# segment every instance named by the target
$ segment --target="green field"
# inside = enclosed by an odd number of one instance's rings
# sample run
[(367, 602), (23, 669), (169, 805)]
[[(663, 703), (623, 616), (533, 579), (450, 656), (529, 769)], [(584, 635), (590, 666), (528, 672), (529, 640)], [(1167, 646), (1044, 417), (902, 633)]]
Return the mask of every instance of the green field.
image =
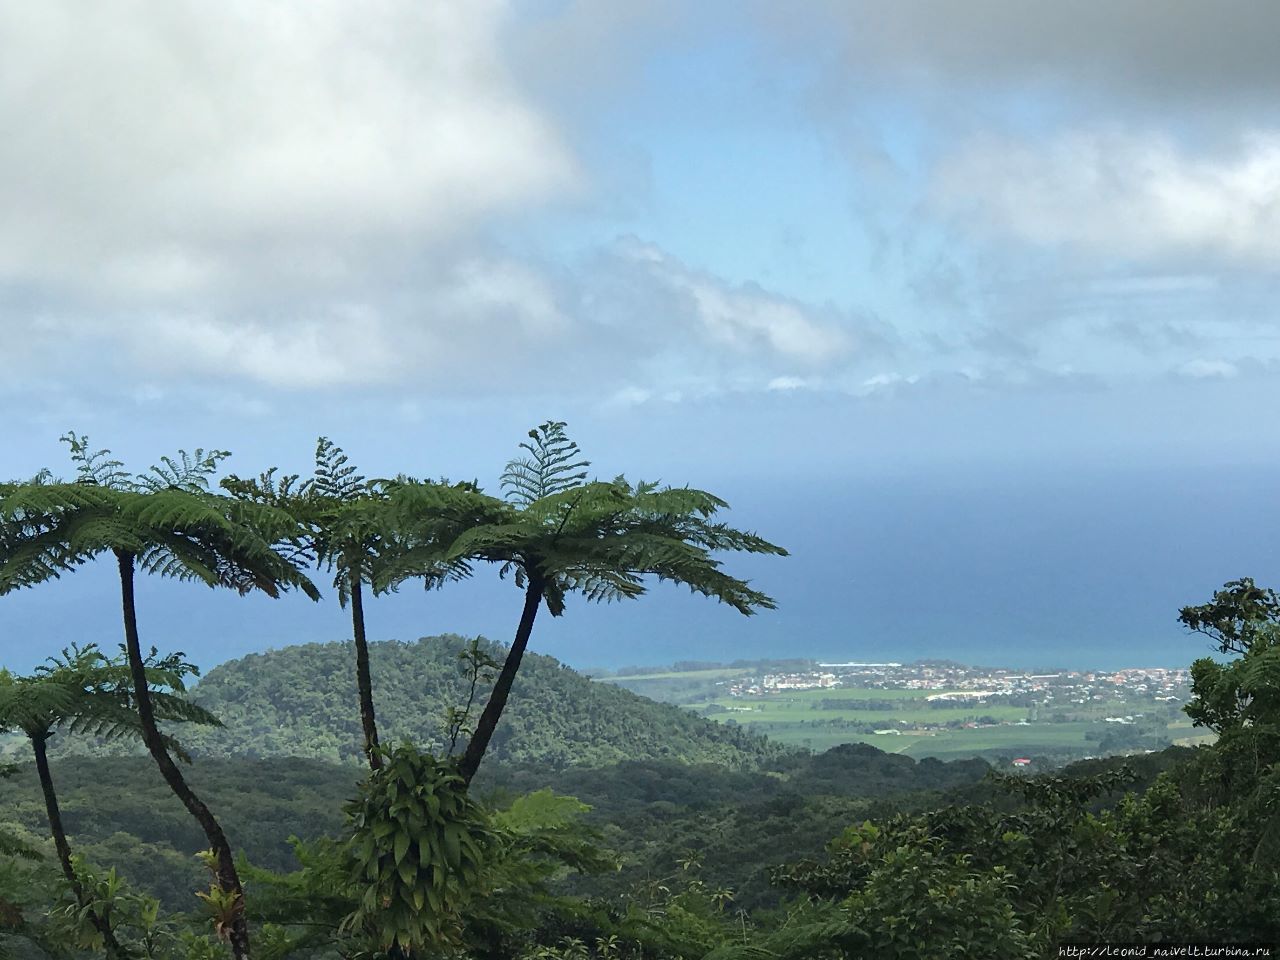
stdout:
[(1092, 744), (1083, 737), (1095, 724), (1083, 720), (1070, 723), (1034, 723), (1024, 726), (979, 727), (975, 730), (914, 731), (898, 733), (859, 733), (821, 728), (798, 723), (783, 723), (763, 731), (776, 740), (815, 750), (825, 750), (841, 744), (869, 744), (888, 753), (923, 758), (930, 755), (945, 760), (996, 754), (1025, 754), (1032, 755), (1078, 749), (1080, 754), (1087, 755)]
[[(1084, 703), (1052, 702), (1016, 707), (1002, 698), (937, 703), (940, 694), (964, 692), (905, 688), (840, 687), (777, 691), (757, 696), (729, 697), (727, 681), (749, 676), (753, 671), (739, 667), (688, 671), (664, 671), (604, 679), (645, 696), (684, 706), (713, 720), (738, 724), (779, 742), (820, 751), (845, 743), (866, 742), (886, 751), (918, 758), (930, 756), (947, 759), (971, 756), (991, 757), (1018, 754), (1062, 757), (1083, 757), (1103, 753), (1102, 738), (1114, 745), (1119, 728), (1104, 721), (1108, 717), (1147, 714), (1150, 722), (1168, 716), (1167, 742), (1198, 743), (1207, 739), (1182, 716), (1160, 705), (1110, 700)], [(1150, 737), (1139, 745), (1131, 743), (1114, 749), (1141, 749), (1150, 744)], [(872, 730), (892, 730), (896, 733), (876, 733)]]
[[(1029, 718), (1029, 708), (978, 704), (935, 707), (926, 706), (923, 701), (901, 698), (902, 707), (891, 710), (860, 709), (856, 705), (859, 698), (850, 698), (849, 708), (819, 709), (816, 700), (787, 696), (754, 699), (747, 705), (742, 698), (725, 698), (714, 702), (726, 709), (728, 716), (743, 724), (778, 724), (820, 720), (844, 720), (890, 726), (903, 722), (910, 724), (921, 723), (944, 724), (950, 721), (974, 721), (981, 717), (990, 717), (1000, 721), (1014, 722)], [(726, 714), (716, 714), (717, 718), (725, 720)]]
[(1012, 724), (953, 730), (922, 730), (906, 728), (898, 734), (868, 734), (798, 722), (766, 722), (751, 727), (778, 741), (819, 751), (845, 743), (856, 742), (868, 743), (889, 753), (898, 753), (915, 758), (934, 757), (945, 759), (1013, 753), (1028, 755), (1071, 751), (1083, 756), (1097, 752), (1097, 743), (1086, 739), (1086, 733), (1102, 726), (1099, 722), (1080, 721), (1053, 723)]
[[(951, 721), (971, 722), (983, 717), (1010, 723), (1031, 719), (1030, 708), (1004, 705), (997, 702), (957, 702), (943, 706), (931, 706), (928, 697), (939, 693), (907, 689), (830, 688), (779, 692), (757, 697), (723, 697), (712, 701), (727, 712), (714, 714), (717, 719), (733, 719), (739, 723), (775, 727), (819, 721), (846, 721), (874, 724), (885, 727), (916, 724), (942, 725)], [(864, 704), (868, 701), (894, 701), (894, 709), (868, 709)], [(840, 707), (830, 707), (831, 703), (841, 703)]]
[[(1044, 704), (1034, 707), (1007, 705), (998, 698), (933, 706), (927, 698), (942, 692), (908, 689), (834, 688), (775, 692), (762, 696), (717, 698), (707, 716), (718, 721), (736, 723), (785, 743), (820, 751), (843, 743), (866, 742), (886, 751), (916, 758), (1021, 755), (1090, 756), (1100, 752), (1100, 738), (1116, 730), (1104, 717), (1144, 712), (1141, 707), (1114, 700), (1075, 704)], [(1169, 739), (1196, 743), (1204, 738), (1180, 717), (1167, 725)], [(891, 709), (868, 709), (867, 701), (893, 702)], [(938, 730), (949, 723), (982, 725)], [(874, 733), (864, 729), (868, 725), (893, 733)], [(1058, 722), (1052, 722), (1049, 715), (1058, 715)]]

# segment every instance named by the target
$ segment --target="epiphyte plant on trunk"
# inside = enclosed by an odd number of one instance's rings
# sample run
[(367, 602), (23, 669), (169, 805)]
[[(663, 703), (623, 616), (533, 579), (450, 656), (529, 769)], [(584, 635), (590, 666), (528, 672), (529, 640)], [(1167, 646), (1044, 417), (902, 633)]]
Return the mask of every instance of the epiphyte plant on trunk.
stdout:
[[(106, 741), (129, 737), (142, 738), (140, 719), (132, 705), (134, 697), (128, 663), (122, 657), (108, 658), (93, 644), (64, 650), (61, 657), (51, 658), (30, 677), (17, 677), (0, 668), (0, 732), (15, 730), (25, 735), (31, 746), (55, 851), (79, 914), (92, 932), (83, 946), (103, 950), (109, 958), (130, 957), (117, 938), (109, 914), (96, 908), (75, 868), (48, 759), (48, 743), (58, 732), (83, 735)], [(154, 648), (146, 659), (146, 670), (156, 717), (167, 722), (190, 722), (219, 725), (214, 716), (182, 697), (185, 677), (198, 672), (179, 652), (159, 659)], [(186, 758), (177, 742), (165, 735), (171, 751)]]
[(299, 564), (282, 548), (301, 537), (297, 522), (284, 510), (211, 493), (208, 481), (228, 454), (218, 450), (166, 457), (144, 474), (130, 474), (105, 450), (92, 451), (86, 437), (70, 433), (61, 439), (69, 445), (77, 476), (74, 481), (55, 481), (46, 470), (29, 482), (0, 485), (0, 594), (45, 583), (105, 554), (114, 558), (119, 577), (126, 655), (142, 739), (166, 783), (200, 825), (216, 858), (217, 882), (229, 915), (219, 919), (234, 957), (241, 960), (251, 954), (241, 884), (229, 841), (216, 817), (191, 788), (171, 755), (169, 743), (160, 729), (139, 634), (135, 590), (136, 571), (246, 593), (259, 590), (273, 597), (295, 588), (318, 600), (319, 594)]
[(748, 615), (776, 606), (770, 597), (722, 571), (716, 552), (741, 552), (785, 556), (787, 551), (752, 533), (739, 531), (713, 519), (728, 504), (704, 490), (642, 482), (633, 485), (620, 476), (609, 482), (587, 480), (590, 463), (582, 457), (577, 444), (566, 436), (564, 422), (549, 421), (533, 429), (521, 446), (526, 454), (509, 461), (501, 479), (506, 501), (489, 501), (456, 535), (445, 539), (439, 526), (422, 534), (418, 550), (406, 550), (380, 571), (386, 585), (418, 575), (414, 566), (430, 555), (437, 563), (483, 560), (499, 564), (502, 577), (510, 573), (525, 597), (516, 635), (459, 764), (460, 775), (470, 784), (484, 758), (508, 699), (541, 605), (554, 617), (563, 615), (567, 596), (575, 592), (596, 603), (636, 598), (646, 593), (646, 577), (682, 584)]
[[(341, 607), (350, 607), (356, 665), (356, 677), (365, 756), (372, 770), (380, 769), (382, 761), (373, 692), (364, 604), (366, 585), (376, 594), (377, 569), (396, 553), (397, 543), (390, 519), (389, 491), (404, 482), (365, 478), (350, 461), (344, 451), (328, 438), (320, 437), (316, 443), (314, 475), (304, 480), (297, 475), (279, 475), (275, 467), (250, 480), (230, 475), (220, 484), (237, 498), (285, 510), (292, 514), (306, 532), (298, 547), (297, 559), (333, 573), (333, 582)], [(467, 574), (466, 564), (456, 563), (447, 567), (439, 565), (421, 572), (431, 587)]]

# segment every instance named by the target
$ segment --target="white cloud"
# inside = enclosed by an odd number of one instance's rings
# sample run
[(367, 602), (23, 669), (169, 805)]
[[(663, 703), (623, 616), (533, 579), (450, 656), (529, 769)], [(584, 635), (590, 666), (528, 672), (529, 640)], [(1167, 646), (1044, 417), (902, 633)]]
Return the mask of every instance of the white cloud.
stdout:
[(1092, 253), (1135, 260), (1156, 260), (1187, 255), (1269, 269), (1280, 268), (1280, 132), (1255, 133), (1243, 139), (1232, 153), (1205, 156), (1186, 151), (1166, 135), (1115, 131), (1066, 133), (1044, 144), (990, 138), (970, 143), (939, 167), (933, 199), (946, 212), (962, 219), (972, 215), (978, 223), (1035, 244), (1068, 246)]
[(794, 376), (780, 376), (772, 379), (767, 383), (766, 388), (771, 391), (791, 392), (808, 388), (812, 385), (808, 379)]
[(853, 389), (853, 394), (860, 396), (868, 396), (895, 392), (899, 390), (919, 383), (921, 378), (917, 374), (906, 375), (896, 372), (889, 372), (875, 375), (865, 379)]
[(653, 396), (651, 391), (630, 384), (617, 390), (605, 401), (605, 407), (626, 408), (640, 406), (648, 402)]
[(461, 323), (511, 321), (516, 336), (552, 334), (564, 324), (542, 282), (500, 256), (475, 253), (492, 222), (574, 194), (579, 172), (557, 130), (507, 73), (500, 40), (510, 13), (500, 0), (448, 5), (389, 0), (357, 5), (331, 0), (142, 3), (116, 0), (90, 6), (51, 0), (41, 4), (0, 3), (0, 290), (22, 295), (0, 318), (21, 339), (57, 347), (91, 342), (131, 358), (150, 373), (210, 373), (286, 387), (368, 382), (447, 358)]
[(395, 243), (419, 244), (458, 236), (487, 215), (536, 201), (567, 187), (574, 166), (548, 122), (525, 101), (503, 68), (498, 43), (504, 5), (490, 0), (455, 6), (388, 0), (358, 6), (331, 0), (262, 5), (244, 0), (221, 4), (108, 2), (87, 7), (61, 0), (0, 6), (0, 124), (6, 132), (0, 147), (0, 277), (76, 285), (125, 297), (203, 293), (267, 280), (339, 284)]
[(1223, 360), (1195, 359), (1184, 364), (1178, 369), (1182, 375), (1196, 379), (1216, 378), (1227, 379), (1236, 377), (1239, 373), (1239, 369), (1235, 364)]
[(849, 329), (812, 307), (770, 292), (752, 284), (732, 286), (721, 279), (688, 267), (657, 247), (631, 239), (618, 245), (617, 256), (642, 272), (651, 283), (671, 296), (686, 334), (694, 334), (708, 344), (733, 356), (772, 355), (810, 367), (820, 367), (845, 359), (855, 346)]
[(382, 319), (367, 306), (350, 304), (337, 307), (322, 317), (286, 322), (235, 321), (200, 315), (163, 315), (135, 328), (137, 338), (132, 345), (133, 354), (149, 370), (181, 370), (185, 373), (245, 380), (285, 388), (311, 388), (396, 378), (406, 358), (394, 348)]

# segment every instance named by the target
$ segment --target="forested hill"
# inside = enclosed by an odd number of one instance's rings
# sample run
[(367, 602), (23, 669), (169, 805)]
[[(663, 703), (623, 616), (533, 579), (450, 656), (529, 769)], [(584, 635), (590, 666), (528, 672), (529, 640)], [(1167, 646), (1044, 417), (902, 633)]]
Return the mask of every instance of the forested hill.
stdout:
[[(782, 750), (755, 734), (703, 720), (678, 707), (657, 703), (611, 685), (595, 683), (548, 656), (526, 654), (510, 701), (494, 739), (492, 757), (553, 765), (599, 765), (631, 760), (675, 760), (747, 767), (777, 756)], [(283, 755), (346, 761), (360, 760), (362, 743), (354, 676), (354, 654), (349, 643), (301, 645), (249, 656), (217, 666), (193, 689), (193, 697), (222, 720), (226, 728), (175, 731), (193, 755), (266, 757)], [(465, 705), (470, 678), (458, 655), (468, 646), (465, 638), (451, 635), (419, 639), (413, 643), (386, 642), (371, 644), (370, 654), (379, 728), (384, 743), (407, 738), (424, 747), (442, 748), (447, 707)], [(480, 689), (474, 713), (478, 714), (488, 692)], [(502, 656), (496, 643), (482, 647), (495, 657)]]

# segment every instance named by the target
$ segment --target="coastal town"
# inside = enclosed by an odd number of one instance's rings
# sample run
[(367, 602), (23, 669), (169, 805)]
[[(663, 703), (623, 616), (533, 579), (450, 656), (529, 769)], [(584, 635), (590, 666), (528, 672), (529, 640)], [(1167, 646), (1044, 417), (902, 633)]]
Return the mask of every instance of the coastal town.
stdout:
[(720, 681), (721, 695), (736, 698), (762, 697), (790, 691), (850, 688), (866, 690), (914, 691), (927, 701), (946, 701), (975, 703), (989, 701), (1013, 705), (1048, 704), (1083, 704), (1132, 700), (1181, 704), (1189, 693), (1190, 671), (1184, 668), (1148, 667), (1113, 670), (1064, 670), (1033, 672), (997, 667), (970, 666), (949, 661), (926, 660), (911, 663), (885, 662), (814, 663), (808, 667), (781, 672), (760, 672)]

